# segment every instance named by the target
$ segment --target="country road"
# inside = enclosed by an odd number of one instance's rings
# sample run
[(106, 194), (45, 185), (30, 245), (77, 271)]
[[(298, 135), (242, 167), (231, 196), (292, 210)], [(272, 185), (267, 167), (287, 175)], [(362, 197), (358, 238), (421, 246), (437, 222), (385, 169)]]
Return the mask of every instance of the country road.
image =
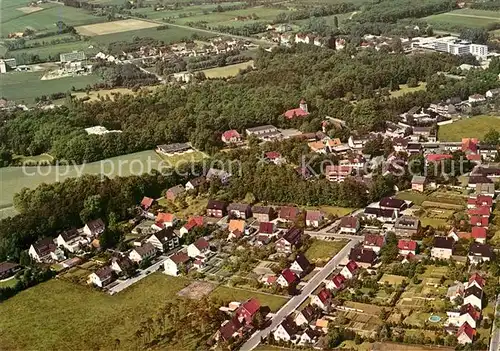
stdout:
[(354, 247), (363, 237), (358, 237), (352, 240), (317, 273), (302, 289), (299, 295), (292, 297), (272, 318), (270, 326), (265, 329), (255, 333), (244, 343), (240, 349), (242, 351), (249, 351), (254, 349), (260, 342), (262, 337), (265, 337), (270, 334), (272, 330), (276, 328), (285, 318), (299, 307), (314, 291), (334, 270), (343, 259), (347, 257), (352, 247)]

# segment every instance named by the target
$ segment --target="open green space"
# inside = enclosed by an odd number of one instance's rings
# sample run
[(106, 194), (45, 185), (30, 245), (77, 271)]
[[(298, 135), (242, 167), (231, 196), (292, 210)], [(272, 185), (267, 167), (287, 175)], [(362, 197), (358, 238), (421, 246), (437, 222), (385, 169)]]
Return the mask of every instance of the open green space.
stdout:
[(251, 298), (256, 298), (260, 302), (261, 306), (266, 306), (270, 308), (272, 312), (275, 312), (281, 308), (285, 304), (287, 300), (285, 297), (274, 295), (261, 293), (253, 291), (234, 288), (224, 286), (220, 286), (211, 292), (210, 297), (214, 297), (228, 302), (235, 301), (244, 301)]
[(217, 4), (204, 4), (200, 5), (184, 6), (179, 8), (173, 9), (166, 8), (163, 10), (155, 11), (156, 6), (152, 7), (147, 7), (136, 9), (131, 12), (134, 14), (146, 15), (148, 19), (172, 19), (181, 17), (185, 17), (202, 15), (207, 14), (214, 11), (219, 5), (224, 9), (243, 4), (242, 2), (224, 2)]
[(440, 126), (438, 130), (438, 140), (443, 141), (460, 141), (464, 138), (477, 138), (481, 140), (488, 131), (493, 128), (500, 131), (500, 118), (497, 116), (491, 116), (484, 115), (480, 116), (476, 116), (458, 121), (448, 125)]
[(426, 88), (427, 83), (421, 81), (417, 87), (408, 87), (408, 85), (407, 84), (403, 84), (399, 86), (400, 89), (396, 91), (391, 91), (390, 94), (391, 97), (399, 97), (409, 93), (417, 92), (418, 91), (425, 90)]
[[(427, 203), (431, 205), (433, 203), (446, 204), (450, 205), (465, 206), (466, 196), (461, 191), (453, 190), (449, 190), (440, 189), (433, 191), (427, 191), (423, 193), (415, 191), (408, 190), (397, 193), (396, 198), (411, 201), (415, 204), (420, 206), (422, 205), (426, 207), (432, 207), (425, 204)], [(439, 206), (444, 208), (447, 206)]]
[(332, 215), (338, 217), (343, 217), (356, 210), (353, 208), (342, 207), (332, 206), (320, 206), (318, 207), (310, 206), (305, 208), (307, 210), (319, 210), (326, 214), (327, 215)]
[(24, 291), (0, 304), (0, 342), (2, 349), (11, 350), (91, 350), (96, 349), (107, 350), (116, 349), (116, 339), (120, 339), (120, 349), (135, 350), (139, 348), (138, 341), (134, 334), (140, 327), (141, 323), (153, 316), (166, 302), (175, 298), (178, 291), (189, 284), (188, 280), (154, 273), (124, 291), (113, 296), (93, 290), (89, 287), (54, 279)]
[(88, 84), (92, 85), (101, 81), (100, 77), (96, 75), (92, 75), (71, 77), (49, 80), (40, 80), (44, 73), (42, 72), (10, 72), (2, 75), (2, 80), (0, 86), (0, 96), (9, 100), (13, 100), (20, 103), (23, 102), (28, 105), (34, 103), (35, 98), (44, 95), (48, 95), (61, 92), (65, 93), (73, 88), (78, 89), (85, 88)]
[(378, 282), (380, 283), (378, 284), (384, 284), (386, 283), (390, 285), (400, 285), (404, 282), (406, 278), (402, 276), (393, 275), (389, 274), (384, 274), (380, 279)]
[(485, 28), (492, 24), (499, 23), (500, 21), (500, 12), (496, 11), (492, 11), (472, 9), (458, 9), (445, 13), (429, 16), (423, 19), (429, 23), (436, 26), (436, 28), (453, 30), (454, 28), (463, 27)]
[(240, 70), (248, 68), (253, 66), (253, 60), (249, 61), (231, 65), (221, 67), (217, 67), (203, 70), (202, 72), (205, 74), (206, 78), (224, 78), (236, 76), (240, 71)]
[(305, 253), (306, 258), (313, 262), (323, 261), (327, 261), (333, 257), (347, 244), (347, 240), (341, 240), (329, 241), (313, 239), (310, 247), (309, 247)]
[(208, 156), (203, 153), (204, 152), (198, 151), (194, 151), (192, 152), (187, 152), (182, 154), (176, 155), (166, 155), (159, 153), (156, 154), (164, 161), (163, 167), (174, 167), (176, 168), (183, 165), (183, 164), (196, 162), (200, 161)]
[[(38, 55), (42, 61), (48, 61), (52, 58), (57, 57), (56, 61), (59, 61), (59, 55), (62, 53), (66, 53), (74, 51), (82, 51), (86, 53), (87, 57), (92, 56), (99, 52), (99, 48), (94, 45), (89, 41), (74, 41), (65, 43), (55, 44), (50, 44), (49, 40), (46, 45), (41, 46), (37, 47), (11, 51), (8, 52), (8, 56), (16, 58), (20, 62), (22, 62), (21, 55)], [(54, 61), (53, 59), (50, 61)]]
[(43, 9), (35, 12), (25, 13), (18, 8), (28, 7), (28, 3), (10, 0), (3, 0), (0, 8), (2, 11), (2, 19), (0, 29), (2, 36), (6, 37), (8, 33), (17, 32), (23, 32), (27, 27), (36, 31), (47, 30), (57, 30), (56, 23), (61, 21), (68, 25), (75, 26), (106, 21), (105, 17), (98, 17), (85, 10), (54, 3), (48, 3), (37, 5)]
[(0, 288), (14, 287), (19, 279), (13, 278), (8, 279), (1, 281), (0, 282)]

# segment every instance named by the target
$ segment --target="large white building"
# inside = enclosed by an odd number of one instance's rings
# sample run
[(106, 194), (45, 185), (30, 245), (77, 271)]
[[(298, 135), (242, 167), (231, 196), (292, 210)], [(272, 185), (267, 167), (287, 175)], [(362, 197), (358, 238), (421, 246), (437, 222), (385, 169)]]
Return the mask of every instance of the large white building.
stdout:
[(487, 45), (475, 44), (462, 40), (454, 36), (447, 36), (442, 38), (430, 37), (418, 37), (413, 39), (411, 44), (412, 48), (419, 48), (433, 50), (443, 52), (447, 52), (454, 55), (460, 55), (471, 54), (478, 58), (486, 58), (488, 54), (488, 49)]

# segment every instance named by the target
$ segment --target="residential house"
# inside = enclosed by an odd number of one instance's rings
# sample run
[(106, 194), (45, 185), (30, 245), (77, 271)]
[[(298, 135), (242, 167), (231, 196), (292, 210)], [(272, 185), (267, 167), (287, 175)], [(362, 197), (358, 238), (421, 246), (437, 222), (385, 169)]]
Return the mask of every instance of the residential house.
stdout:
[(466, 304), (468, 303), (480, 310), (482, 310), (482, 308), (483, 290), (474, 285), (467, 287), (464, 292), (464, 299), (463, 303)]
[(261, 308), (260, 302), (256, 299), (252, 298), (240, 305), (235, 314), (240, 321), (241, 322), (243, 322), (248, 325), (252, 325), (255, 315), (260, 312), (260, 308)]
[(140, 206), (144, 211), (148, 211), (155, 203), (155, 200), (151, 198), (147, 197), (143, 197), (142, 202), (141, 200)]
[(206, 212), (208, 217), (212, 217), (221, 218), (225, 216), (227, 212), (227, 203), (223, 201), (211, 200), (209, 200), (207, 206)]
[(74, 228), (61, 232), (56, 239), (56, 243), (59, 247), (63, 247), (73, 254), (81, 250), (82, 247), (87, 246), (89, 242), (81, 236), (76, 228)]
[(472, 216), (477, 216), (482, 217), (489, 218), (491, 213), (490, 212), (490, 207), (488, 206), (479, 206), (481, 207), (477, 207), (469, 209), (468, 210), (467, 212), (469, 216), (474, 217)]
[(492, 260), (494, 257), (494, 253), (492, 248), (488, 244), (474, 243), (470, 246), (468, 254), (468, 258), (471, 264), (480, 264), (480, 263)]
[(493, 183), (487, 177), (488, 181), (489, 182), (483, 183), (479, 183), (475, 184), (475, 193), (478, 195), (486, 195), (492, 197), (495, 195), (495, 184)]
[(485, 94), (486, 98), (492, 98), (496, 96), (500, 95), (500, 88), (495, 88), (497, 89), (492, 89), (488, 90)]
[(395, 222), (398, 217), (398, 211), (393, 209), (384, 209), (377, 207), (370, 207), (370, 206), (365, 208), (364, 212), (364, 216), (367, 218), (372, 219), (376, 219), (380, 221), (385, 223), (388, 222), (390, 223)]
[(111, 269), (118, 274), (122, 274), (122, 273), (126, 274), (131, 271), (134, 270), (134, 264), (128, 257), (124, 256), (122, 257), (113, 257), (111, 260)]
[(247, 136), (254, 136), (261, 140), (262, 141), (268, 141), (272, 140), (281, 139), (283, 136), (279, 130), (274, 126), (270, 125), (263, 125), (265, 126), (260, 126), (251, 128), (247, 128), (246, 131)]
[(242, 325), (239, 320), (235, 316), (229, 320), (224, 321), (221, 325), (215, 337), (217, 341), (221, 341), (228, 342), (234, 339), (242, 336)]
[(155, 221), (155, 225), (160, 229), (172, 227), (176, 224), (177, 220), (174, 214), (169, 213), (159, 212), (156, 217)]
[(272, 207), (264, 206), (253, 206), (252, 209), (252, 213), (254, 218), (259, 222), (268, 222), (272, 221), (275, 217), (275, 215), (274, 211)]
[(146, 242), (140, 246), (134, 247), (131, 251), (128, 256), (130, 260), (136, 263), (140, 263), (144, 260), (149, 259), (155, 257), (157, 251), (155, 247), (150, 242)]
[(228, 215), (232, 218), (236, 218), (247, 219), (251, 217), (252, 217), (252, 213), (250, 205), (246, 204), (236, 203), (232, 203), (227, 207)]
[(296, 207), (290, 206), (282, 206), (279, 211), (279, 215), (278, 219), (281, 221), (287, 222), (291, 222), (295, 221), (300, 213), (300, 209)]
[(318, 228), (324, 219), (323, 214), (321, 211), (317, 211), (307, 210), (306, 213), (306, 225), (307, 227), (311, 227)]
[(30, 257), (37, 262), (48, 262), (54, 260), (58, 261), (59, 260), (64, 259), (64, 255), (62, 251), (56, 246), (51, 238), (44, 238), (31, 245), (28, 251)]
[(206, 182), (206, 178), (204, 176), (200, 176), (195, 178), (194, 178), (189, 181), (185, 184), (185, 187), (186, 191), (192, 190), (196, 190)]
[(88, 279), (89, 283), (90, 283), (101, 288), (102, 288), (111, 283), (114, 279), (114, 271), (108, 266), (107, 266), (97, 270), (97, 271), (89, 275)]
[(471, 233), (472, 238), (476, 241), (475, 242), (482, 244), (485, 244), (486, 242), (487, 236), (487, 232), (486, 228), (482, 227), (473, 227)]
[(341, 218), (339, 226), (340, 227), (340, 231), (341, 233), (345, 233), (354, 234), (358, 232), (360, 228), (360, 222), (358, 218), (353, 216), (349, 216)]
[(276, 165), (280, 165), (286, 163), (286, 159), (279, 153), (275, 151), (271, 151), (266, 153), (265, 152), (264, 158), (267, 162), (272, 163)]
[(326, 288), (322, 288), (317, 294), (313, 294), (311, 297), (311, 305), (316, 306), (323, 311), (327, 312), (330, 311), (332, 301), (333, 297), (332, 293)]
[(397, 218), (394, 226), (394, 231), (396, 235), (410, 237), (418, 233), (420, 226), (420, 221), (417, 217), (407, 216), (402, 216)]
[(84, 226), (83, 231), (84, 234), (91, 237), (97, 237), (102, 234), (105, 230), (106, 228), (105, 224), (103, 220), (101, 218), (90, 221)]
[(296, 273), (292, 272), (288, 267), (281, 272), (276, 281), (277, 284), (284, 288), (290, 287), (291, 286), (297, 283), (299, 279), (295, 274)]
[(423, 192), (425, 190), (426, 178), (427, 177), (423, 176), (413, 175), (411, 183), (412, 187), (411, 189), (415, 191)]
[(224, 185), (228, 184), (229, 181), (232, 175), (226, 171), (213, 168), (210, 168), (207, 173), (206, 176), (206, 180), (210, 181), (215, 179), (218, 178), (221, 182)]
[(464, 304), (460, 309), (460, 325), (456, 325), (459, 327), (464, 323), (468, 323), (472, 328), (477, 328), (481, 317), (481, 312), (477, 310), (476, 309), (475, 307), (470, 304)]
[(315, 308), (310, 304), (309, 304), (300, 311), (297, 311), (294, 321), (297, 326), (307, 326), (311, 324), (316, 318), (318, 314)]
[(469, 344), (473, 342), (476, 331), (466, 322), (458, 330), (456, 335), (458, 343), (462, 345), (467, 344)]
[(209, 242), (205, 239), (204, 238), (200, 238), (188, 246), (187, 251), (189, 257), (194, 258), (207, 255), (210, 251), (210, 246)]
[(312, 267), (310, 263), (307, 259), (304, 254), (298, 254), (295, 259), (290, 266), (290, 270), (296, 274), (297, 276), (302, 277), (306, 275), (311, 269)]
[(472, 103), (476, 103), (486, 101), (486, 99), (484, 95), (478, 94), (474, 94), (468, 97), (468, 102)]
[(468, 288), (472, 286), (475, 286), (482, 290), (483, 289), (486, 282), (486, 281), (480, 274), (476, 273), (475, 273), (473, 274), (472, 274), (466, 286), (466, 288)]
[[(298, 344), (300, 346), (306, 346), (311, 347), (316, 344), (319, 340), (319, 338), (323, 335), (321, 331), (314, 329), (309, 328), (304, 331), (300, 337)], [(316, 39), (315, 42), (316, 44)]]
[(165, 196), (166, 199), (172, 201), (174, 201), (177, 197), (185, 192), (185, 188), (181, 185), (177, 185), (175, 186), (170, 188), (166, 191)]
[(346, 281), (346, 279), (341, 273), (333, 275), (330, 279), (327, 280), (326, 285), (327, 289), (332, 290), (340, 290), (344, 288), (344, 284)]
[(223, 142), (227, 144), (234, 143), (240, 143), (242, 140), (242, 136), (235, 130), (228, 130), (223, 133), (221, 138)]
[(417, 242), (413, 240), (399, 240), (398, 242), (398, 246), (399, 254), (405, 256), (409, 254), (416, 255), (417, 249)]
[(450, 302), (454, 302), (458, 297), (462, 298), (465, 290), (465, 286), (463, 283), (459, 282), (455, 282), (455, 284), (448, 288), (446, 297), (449, 298)]
[(343, 276), (347, 279), (353, 279), (357, 274), (359, 270), (359, 267), (355, 261), (351, 260), (342, 268), (342, 269), (340, 273)]
[(259, 229), (258, 233), (261, 235), (266, 235), (270, 236), (274, 234), (275, 230), (275, 226), (274, 223), (270, 222), (260, 222), (259, 225)]
[(382, 209), (386, 209), (398, 211), (398, 212), (403, 211), (408, 207), (408, 204), (403, 200), (393, 198), (389, 197), (386, 197), (381, 199), (379, 203), (379, 207)]
[(180, 245), (179, 238), (174, 232), (172, 227), (168, 227), (170, 228), (165, 228), (151, 235), (146, 241), (147, 242), (152, 244), (158, 251), (163, 252), (167, 252), (172, 250)]
[(0, 262), (0, 280), (2, 280), (10, 277), (17, 273), (22, 267), (19, 265), (15, 263), (9, 262)]
[(467, 209), (471, 209), (484, 206), (487, 207), (491, 208), (493, 204), (493, 196), (479, 194), (474, 197), (469, 197), (467, 203)]
[(182, 267), (186, 267), (186, 273), (189, 268), (190, 257), (186, 253), (182, 252), (178, 252), (168, 257), (164, 262), (164, 271), (167, 275), (174, 276), (178, 276)]
[(228, 229), (229, 231), (228, 240), (238, 240), (242, 238), (246, 231), (246, 224), (245, 220), (241, 220), (231, 219), (229, 222)]
[(455, 242), (452, 237), (445, 237), (439, 236), (441, 237), (435, 237), (433, 246), (431, 250), (431, 257), (439, 259), (450, 259), (453, 253)]
[(376, 263), (377, 258), (377, 254), (375, 251), (358, 246), (359, 247), (352, 248), (349, 255), (349, 260), (355, 261), (357, 265), (364, 268), (368, 268), (372, 266)]
[(179, 231), (179, 236), (182, 238), (185, 234), (189, 233), (192, 229), (198, 227), (202, 227), (204, 224), (204, 220), (203, 216), (194, 216), (196, 217), (191, 217), (186, 224), (181, 227)]
[(301, 241), (301, 237), (303, 233), (302, 229), (296, 227), (292, 227), (279, 239), (276, 242), (276, 252), (284, 254), (288, 254), (292, 253), (294, 248), (300, 246)]
[(292, 341), (296, 339), (296, 335), (299, 331), (292, 318), (291, 317), (287, 317), (273, 332), (274, 339), (277, 341), (282, 341), (287, 342)]
[(348, 176), (352, 175), (353, 168), (349, 166), (331, 165), (327, 165), (325, 168), (325, 177), (331, 182), (343, 182)]
[(474, 227), (483, 227), (487, 228), (489, 225), (489, 218), (487, 217), (477, 216), (474, 216), (470, 217), (470, 225)]
[(373, 234), (366, 234), (364, 238), (363, 245), (364, 248), (367, 249), (372, 250), (378, 254), (385, 243), (385, 236), (381, 235)]

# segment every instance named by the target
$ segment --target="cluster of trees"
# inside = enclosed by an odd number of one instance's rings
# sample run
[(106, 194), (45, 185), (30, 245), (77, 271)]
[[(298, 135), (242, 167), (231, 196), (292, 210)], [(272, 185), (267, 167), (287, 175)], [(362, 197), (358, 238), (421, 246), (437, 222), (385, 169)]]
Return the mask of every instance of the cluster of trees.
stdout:
[[(0, 261), (9, 258), (18, 259), (22, 251), (39, 239), (48, 236), (52, 236), (60, 231), (71, 228), (83, 226), (87, 219), (101, 218), (107, 222), (109, 227), (113, 227), (117, 222), (132, 216), (128, 211), (141, 201), (143, 196), (159, 197), (162, 190), (186, 181), (177, 175), (165, 176), (155, 172), (138, 177), (138, 176), (122, 178), (118, 177), (111, 179), (88, 175), (78, 178), (69, 179), (61, 183), (44, 184), (32, 190), (24, 189), (14, 197), (14, 204), (20, 214), (0, 221)], [(115, 233), (110, 232), (111, 247), (115, 242)]]
[(228, 65), (239, 63), (247, 61), (251, 59), (251, 57), (244, 55), (240, 55), (239, 51), (236, 50), (230, 53), (227, 53), (214, 56), (205, 56), (189, 58), (187, 64), (185, 68), (191, 71), (209, 68), (214, 67), (222, 67)]
[(276, 23), (287, 23), (293, 21), (307, 19), (313, 17), (322, 17), (355, 11), (358, 7), (352, 3), (340, 3), (336, 4), (333, 4), (321, 6), (316, 6), (308, 7), (301, 9), (297, 11), (289, 12), (283, 12), (278, 14), (273, 22)]
[(0, 287), (0, 302), (5, 300), (13, 296), (19, 292), (33, 286), (50, 279), (55, 275), (55, 272), (48, 268), (26, 267), (22, 272), (17, 274), (16, 279), (17, 281), (15, 285), (11, 287)]
[(156, 76), (152, 74), (149, 74), (143, 71), (134, 64), (117, 64), (105, 61), (101, 61), (93, 65), (93, 69), (97, 74), (101, 75), (105, 83), (101, 83), (107, 88), (118, 87), (130, 87), (146, 85), (153, 85), (158, 84), (158, 80)]
[(470, 4), (470, 8), (475, 9), (486, 10), (495, 11), (500, 10), (500, 1), (496, 0), (489, 0), (491, 1), (477, 2), (473, 2)]

